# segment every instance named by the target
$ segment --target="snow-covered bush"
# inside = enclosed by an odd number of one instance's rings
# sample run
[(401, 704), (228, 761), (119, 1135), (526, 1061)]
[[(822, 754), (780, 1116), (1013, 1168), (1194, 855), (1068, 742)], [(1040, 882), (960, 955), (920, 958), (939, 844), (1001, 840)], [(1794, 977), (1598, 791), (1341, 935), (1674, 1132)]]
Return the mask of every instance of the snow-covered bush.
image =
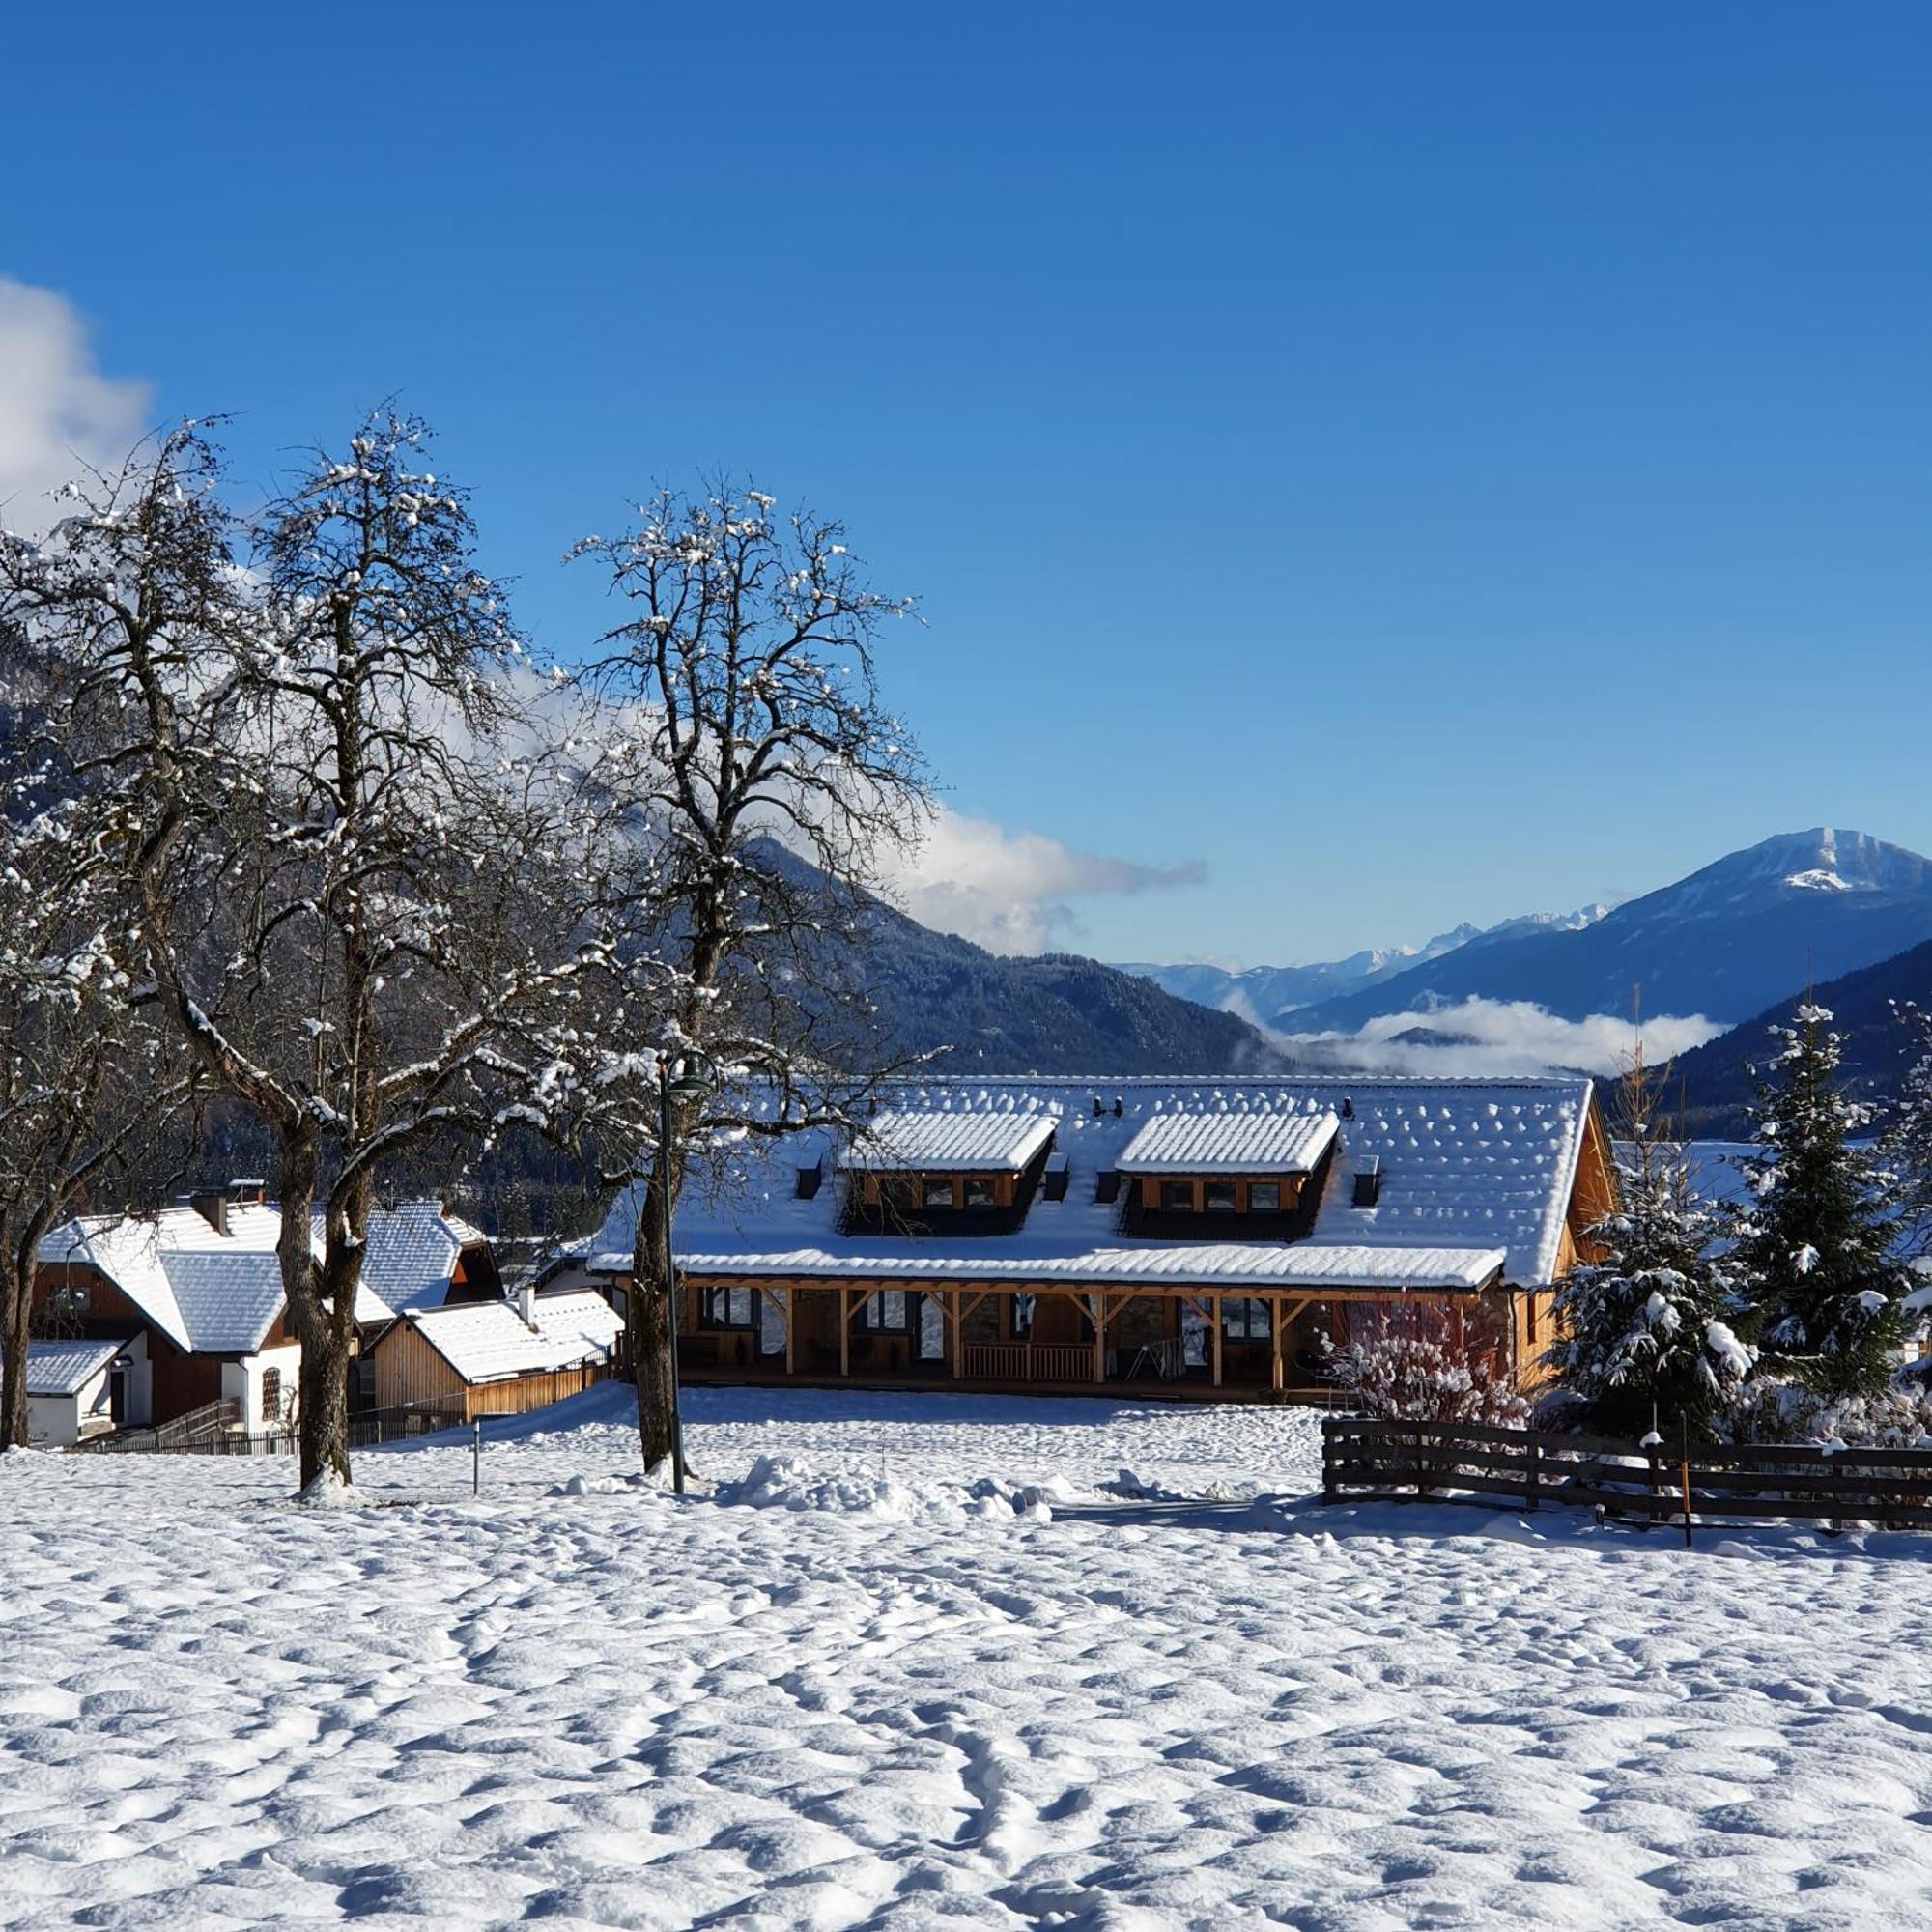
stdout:
[(1335, 1378), (1365, 1415), (1390, 1419), (1520, 1426), (1529, 1421), (1529, 1403), (1519, 1388), (1500, 1347), (1463, 1315), (1438, 1304), (1421, 1302), (1370, 1317), (1356, 1310), (1350, 1339), (1333, 1356)]
[(1833, 1398), (1800, 1382), (1767, 1377), (1750, 1383), (1722, 1419), (1724, 1435), (1733, 1442), (1816, 1446), (1838, 1445), (1889, 1450), (1932, 1447), (1932, 1395), (1919, 1380), (1901, 1381), (1875, 1394)]

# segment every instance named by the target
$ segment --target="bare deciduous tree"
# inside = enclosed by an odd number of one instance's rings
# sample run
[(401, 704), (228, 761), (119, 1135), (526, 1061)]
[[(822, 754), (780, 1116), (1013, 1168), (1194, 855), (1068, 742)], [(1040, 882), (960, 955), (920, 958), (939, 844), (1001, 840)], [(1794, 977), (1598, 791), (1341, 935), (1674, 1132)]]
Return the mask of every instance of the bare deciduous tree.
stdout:
[[(635, 1053), (603, 1071), (609, 1178), (635, 1180), (634, 1289), (626, 1317), (645, 1463), (653, 1468), (670, 1453), (671, 1367), (667, 1220), (690, 1164), (738, 1141), (849, 1121), (884, 1071), (868, 1043), (863, 992), (851, 983), (840, 934), (888, 860), (921, 834), (927, 807), (925, 777), (907, 732), (881, 701), (873, 651), (881, 628), (912, 609), (867, 586), (838, 525), (802, 513), (775, 517), (773, 499), (753, 490), (720, 487), (691, 497), (665, 490), (646, 505), (634, 534), (583, 542), (577, 554), (601, 565), (628, 610), (579, 680), (597, 709), (587, 783), (615, 838), (604, 904), (614, 923), (613, 954), (629, 987)], [(668, 1191), (659, 1175), (656, 1073), (660, 1059), (717, 1069), (714, 1092), (672, 1099)]]
[(484, 1137), (569, 1103), (572, 992), (597, 950), (554, 903), (559, 815), (572, 806), (504, 741), (518, 646), (499, 587), (474, 567), (472, 528), (462, 495), (427, 470), (424, 426), (380, 413), (253, 524), (244, 570), (211, 447), (190, 428), (93, 492), (43, 545), (14, 548), (13, 609), (67, 667), (57, 725), (116, 806), (97, 852), (130, 893), (134, 968), (210, 1085), (252, 1113), (274, 1144), (282, 1279), (301, 1350), (301, 1481), (348, 1481), (347, 1385), (364, 1235), (378, 1179), (420, 1142), (458, 1130)]

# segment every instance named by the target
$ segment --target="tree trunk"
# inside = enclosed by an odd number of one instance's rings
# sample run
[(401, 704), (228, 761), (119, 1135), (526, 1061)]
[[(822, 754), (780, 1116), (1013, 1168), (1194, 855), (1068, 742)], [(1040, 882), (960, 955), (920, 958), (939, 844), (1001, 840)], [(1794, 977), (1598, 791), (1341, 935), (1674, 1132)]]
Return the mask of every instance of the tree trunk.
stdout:
[[(318, 1170), (317, 1147), (311, 1134), (284, 1133), (280, 1138), (278, 1190), (282, 1219), (277, 1252), (289, 1315), (301, 1349), (298, 1392), (299, 1484), (303, 1488), (327, 1470), (346, 1485), (351, 1479), (348, 1440), (347, 1375), (349, 1327), (335, 1321), (313, 1251), (312, 1215)], [(348, 1315), (353, 1325), (353, 1286)]]
[(0, 1449), (10, 1446), (25, 1446), (28, 1440), (27, 1350), (30, 1332), (34, 1264), (31, 1255), (24, 1261), (11, 1252), (4, 1257), (8, 1279), (3, 1331), (0, 1335)]
[(627, 1306), (627, 1338), (638, 1400), (638, 1420), (645, 1470), (654, 1471), (672, 1456), (672, 1416), (674, 1400), (669, 1296), (665, 1292), (663, 1196), (655, 1179), (647, 1186), (638, 1220), (634, 1241), (632, 1288)]

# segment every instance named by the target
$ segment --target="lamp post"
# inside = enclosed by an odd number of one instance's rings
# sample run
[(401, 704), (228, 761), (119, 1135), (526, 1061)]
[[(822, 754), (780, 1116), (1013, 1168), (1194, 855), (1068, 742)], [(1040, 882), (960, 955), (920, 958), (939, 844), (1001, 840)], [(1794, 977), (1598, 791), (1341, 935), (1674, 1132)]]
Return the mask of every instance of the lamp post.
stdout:
[(681, 1497), (686, 1492), (687, 1477), (682, 1435), (678, 1331), (678, 1303), (672, 1231), (673, 1197), (671, 1149), (671, 1105), (673, 1097), (682, 1100), (700, 1098), (714, 1091), (717, 1083), (709, 1063), (696, 1053), (684, 1055), (674, 1075), (670, 1058), (662, 1052), (658, 1057), (660, 1098), (659, 1170), (663, 1203), (664, 1273), (669, 1357), (671, 1458), (674, 1492)]

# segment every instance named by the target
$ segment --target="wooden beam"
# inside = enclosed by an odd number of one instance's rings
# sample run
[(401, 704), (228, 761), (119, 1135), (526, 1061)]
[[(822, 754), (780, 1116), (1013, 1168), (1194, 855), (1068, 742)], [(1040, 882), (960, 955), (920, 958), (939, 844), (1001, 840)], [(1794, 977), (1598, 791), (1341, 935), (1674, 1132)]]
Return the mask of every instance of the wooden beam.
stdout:
[(839, 1309), (839, 1371), (841, 1378), (850, 1377), (850, 1319), (849, 1291), (841, 1286), (838, 1291)]
[(1218, 1294), (1210, 1295), (1211, 1313), (1211, 1385), (1218, 1388), (1223, 1384), (1223, 1350), (1222, 1296)]
[(952, 1371), (955, 1380), (964, 1378), (964, 1313), (961, 1306), (963, 1292), (954, 1288), (950, 1293), (952, 1325)]
[(1281, 1391), (1284, 1385), (1284, 1372), (1282, 1348), (1285, 1303), (1278, 1295), (1270, 1300), (1270, 1388), (1276, 1392)]
[(1094, 1379), (1096, 1384), (1105, 1382), (1105, 1360), (1107, 1307), (1107, 1298), (1104, 1291), (1096, 1292), (1094, 1311)]

